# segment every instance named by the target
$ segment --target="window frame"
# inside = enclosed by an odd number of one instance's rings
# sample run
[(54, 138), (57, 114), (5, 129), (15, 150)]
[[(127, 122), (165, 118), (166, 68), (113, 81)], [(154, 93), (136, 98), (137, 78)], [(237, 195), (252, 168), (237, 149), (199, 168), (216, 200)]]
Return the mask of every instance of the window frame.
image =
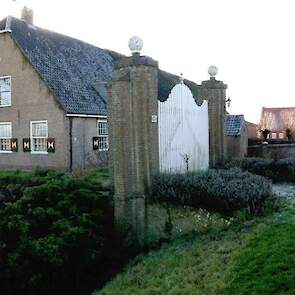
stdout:
[[(96, 127), (98, 140), (101, 138), (106, 138), (107, 146), (107, 148), (102, 148), (98, 147), (98, 151), (101, 152), (105, 152), (109, 150), (109, 139), (108, 124), (108, 120), (106, 119), (97, 119)], [(107, 128), (107, 134), (99, 134), (99, 123), (105, 123)]]
[[(30, 140), (31, 150), (31, 154), (48, 154), (47, 148), (48, 130), (48, 121), (46, 120), (38, 120), (34, 121), (30, 121)], [(46, 137), (33, 137), (33, 124), (37, 124), (40, 123), (46, 123), (47, 127)], [(36, 138), (46, 138), (46, 151), (35, 151), (34, 148), (34, 139)]]
[[(10, 107), (11, 106), (12, 96), (12, 77), (8, 75), (9, 76), (0, 76), (0, 81), (1, 79), (5, 79), (9, 78), (10, 80), (10, 92), (9, 90), (10, 96), (10, 100), (9, 104), (8, 104), (5, 105), (1, 104), (1, 99), (0, 102), (0, 108), (6, 107)], [(1, 93), (0, 91), (0, 97), (1, 95), (2, 91)]]
[[(0, 126), (3, 125), (10, 125), (11, 129), (11, 137), (0, 137), (0, 139), (9, 139), (11, 141), (12, 137), (12, 122), (0, 122)], [(0, 150), (0, 153), (3, 154), (9, 154), (14, 152), (11, 150)], [(11, 147), (11, 142), (10, 143), (10, 149)]]

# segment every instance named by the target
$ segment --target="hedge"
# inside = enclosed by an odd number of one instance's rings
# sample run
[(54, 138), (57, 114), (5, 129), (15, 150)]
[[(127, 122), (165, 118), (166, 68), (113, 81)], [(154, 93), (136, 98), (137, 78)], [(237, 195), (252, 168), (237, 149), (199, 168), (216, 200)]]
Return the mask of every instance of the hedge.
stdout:
[(268, 178), (275, 182), (288, 182), (295, 183), (295, 158), (288, 158), (277, 160), (269, 159), (265, 158), (251, 157), (247, 157), (241, 160), (231, 161), (223, 161), (216, 164), (215, 168), (222, 169), (240, 168), (241, 170), (251, 172), (251, 173), (267, 177)]
[(239, 169), (219, 170), (212, 169), (205, 172), (200, 172), (184, 174), (160, 174), (155, 177), (153, 183), (151, 190), (151, 199), (161, 201), (170, 201), (178, 204), (187, 205), (198, 208), (203, 208), (211, 211), (215, 211), (227, 214), (233, 214), (236, 210), (247, 209), (250, 214), (257, 214), (263, 211), (265, 201), (272, 196), (271, 182), (265, 178), (260, 176), (254, 175), (248, 172), (243, 172)]
[(245, 158), (238, 163), (237, 163), (243, 171), (248, 171), (252, 173), (268, 177), (269, 178), (276, 182), (291, 182), (295, 183), (295, 158), (289, 158), (278, 160), (267, 159), (261, 158)]
[(72, 178), (61, 173), (39, 171), (34, 173), (25, 173), (17, 172), (0, 174), (0, 294), (28, 294), (32, 295), (67, 294), (87, 294), (92, 289), (109, 278), (110, 271), (114, 271), (123, 257), (120, 237), (116, 233), (113, 224), (113, 206), (105, 196), (105, 189), (95, 177)]

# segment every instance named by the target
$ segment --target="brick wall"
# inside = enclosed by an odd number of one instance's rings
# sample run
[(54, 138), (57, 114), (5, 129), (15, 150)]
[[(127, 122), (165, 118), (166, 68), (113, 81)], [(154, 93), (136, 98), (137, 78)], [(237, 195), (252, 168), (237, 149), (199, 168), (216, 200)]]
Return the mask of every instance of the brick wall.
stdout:
[(248, 137), (250, 139), (257, 139), (259, 137), (260, 133), (258, 133), (259, 129), (258, 131), (258, 125), (250, 122), (246, 122)]
[(231, 136), (227, 135), (226, 138), (227, 159), (241, 159), (247, 156), (248, 140), (248, 134), (246, 125), (245, 124), (243, 128), (241, 128), (240, 135), (235, 136)]
[(102, 168), (108, 166), (108, 152), (95, 150), (93, 148), (93, 137), (97, 137), (97, 118), (92, 118), (88, 117), (84, 118), (80, 117), (73, 117), (68, 119), (72, 121), (72, 169), (74, 170), (90, 168), (95, 168), (99, 167)]
[(274, 159), (295, 158), (295, 145), (294, 143), (292, 144), (273, 144), (263, 145), (249, 146), (248, 149), (248, 157), (260, 157)]
[(109, 121), (111, 171), (112, 171), (115, 189), (115, 216), (118, 224), (130, 233), (131, 237), (144, 244), (146, 228), (145, 193), (151, 182), (152, 176), (157, 171), (159, 166), (158, 159), (158, 123), (152, 123), (152, 115), (158, 115), (158, 102), (157, 98), (158, 88), (158, 64), (150, 58), (139, 56), (132, 56), (118, 61), (112, 82), (109, 86), (109, 101), (108, 109), (109, 113), (108, 117)]
[[(21, 52), (11, 37), (9, 33), (0, 34), (0, 76), (12, 76), (12, 105), (9, 107), (4, 107), (0, 108), (0, 122), (12, 122), (12, 137), (18, 138), (18, 152), (7, 154), (0, 153), (0, 169), (7, 168), (16, 168), (31, 169), (38, 166), (51, 168), (68, 169), (69, 165), (69, 154), (68, 121), (62, 108), (50, 92), (47, 86)], [(54, 137), (56, 145), (56, 153), (50, 153), (45, 155), (35, 154), (34, 155), (29, 152), (23, 152), (22, 145), (22, 139), (30, 137), (30, 120), (47, 120), (48, 126), (49, 137)]]
[(208, 100), (209, 129), (209, 158), (211, 167), (218, 161), (226, 157), (226, 149), (225, 128), (224, 124), (225, 120), (225, 107), (226, 93), (227, 85), (220, 81), (214, 79), (216, 78), (212, 78), (207, 81), (203, 81), (199, 89), (200, 97), (204, 99)]

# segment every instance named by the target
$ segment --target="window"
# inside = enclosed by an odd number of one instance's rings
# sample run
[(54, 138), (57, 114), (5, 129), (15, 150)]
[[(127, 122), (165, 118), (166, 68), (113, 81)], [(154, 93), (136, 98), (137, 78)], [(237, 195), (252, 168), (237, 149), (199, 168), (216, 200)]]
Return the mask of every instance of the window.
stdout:
[(9, 122), (1, 122), (0, 125), (0, 152), (11, 152), (11, 147), (12, 129), (12, 124)]
[(11, 106), (11, 77), (0, 77), (0, 107)]
[(284, 139), (284, 133), (280, 132), (279, 135), (279, 139)]
[(272, 133), (271, 138), (273, 139), (277, 139), (277, 134), (276, 133)]
[(98, 142), (98, 150), (101, 151), (107, 151), (108, 149), (108, 130), (107, 121), (105, 120), (98, 120), (97, 123)]
[(31, 152), (34, 153), (46, 153), (47, 155), (47, 144), (48, 132), (48, 128), (47, 121), (32, 121), (31, 124), (31, 136), (30, 134), (31, 142)]

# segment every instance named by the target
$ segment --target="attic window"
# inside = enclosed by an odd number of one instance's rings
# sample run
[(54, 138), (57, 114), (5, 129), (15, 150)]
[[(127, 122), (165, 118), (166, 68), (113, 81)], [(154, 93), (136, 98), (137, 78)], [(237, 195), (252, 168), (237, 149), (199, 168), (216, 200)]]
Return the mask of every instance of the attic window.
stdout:
[(12, 106), (11, 105), (11, 77), (9, 76), (5, 76), (7, 77), (0, 77), (0, 107)]

